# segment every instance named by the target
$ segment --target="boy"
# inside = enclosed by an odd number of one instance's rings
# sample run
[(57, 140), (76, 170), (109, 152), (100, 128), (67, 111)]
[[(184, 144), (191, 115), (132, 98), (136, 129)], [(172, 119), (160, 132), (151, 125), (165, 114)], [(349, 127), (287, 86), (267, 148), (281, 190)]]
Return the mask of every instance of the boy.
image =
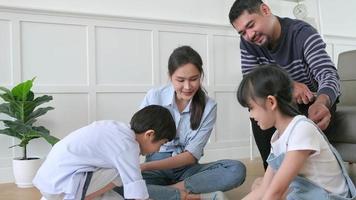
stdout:
[(62, 200), (121, 199), (123, 198), (111, 190), (114, 186), (124, 186), (125, 198), (132, 199), (148, 199), (148, 194), (145, 182), (142, 178), (139, 159), (140, 154), (144, 155), (158, 151), (161, 145), (173, 139), (176, 134), (176, 129), (174, 121), (170, 113), (166, 108), (156, 105), (152, 105), (144, 108), (135, 113), (130, 122), (130, 127), (123, 123), (114, 121), (98, 121), (77, 130), (73, 132), (57, 143), (52, 149), (44, 162), (38, 171), (33, 181), (34, 185), (39, 189), (43, 196), (42, 200)]

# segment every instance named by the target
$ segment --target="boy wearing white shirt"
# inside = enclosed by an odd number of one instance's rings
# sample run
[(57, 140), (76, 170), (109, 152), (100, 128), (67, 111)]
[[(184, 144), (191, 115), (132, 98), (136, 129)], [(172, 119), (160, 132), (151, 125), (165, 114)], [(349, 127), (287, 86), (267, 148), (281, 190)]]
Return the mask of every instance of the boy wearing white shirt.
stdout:
[(52, 149), (44, 162), (38, 171), (33, 181), (34, 185), (39, 189), (43, 196), (42, 200), (100, 200), (123, 199), (121, 196), (111, 190), (114, 186), (123, 186), (125, 193), (125, 198), (132, 199), (148, 199), (148, 194), (145, 182), (142, 178), (140, 167), (139, 154), (144, 155), (158, 151), (161, 145), (173, 139), (176, 134), (176, 129), (174, 121), (170, 113), (166, 108), (155, 105), (151, 105), (144, 108), (135, 113), (130, 122), (130, 126), (120, 122), (112, 121), (98, 121), (77, 130), (71, 133), (56, 144)]

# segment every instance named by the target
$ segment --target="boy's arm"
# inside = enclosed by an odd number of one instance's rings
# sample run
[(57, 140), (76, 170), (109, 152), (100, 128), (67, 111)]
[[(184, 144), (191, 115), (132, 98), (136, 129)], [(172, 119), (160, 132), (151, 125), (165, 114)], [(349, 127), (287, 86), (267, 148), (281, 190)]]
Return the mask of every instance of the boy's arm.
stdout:
[[(145, 199), (149, 198), (149, 196), (146, 185), (145, 181), (143, 180), (140, 168), (140, 162), (139, 157), (140, 151), (139, 146), (136, 141), (128, 140), (119, 145), (116, 144), (116, 147), (118, 148), (110, 151), (115, 153), (108, 153), (102, 156), (108, 157), (108, 163), (112, 163), (115, 167), (122, 182), (124, 190), (125, 199)], [(115, 144), (110, 144), (109, 140), (107, 146), (111, 146), (111, 149)], [(110, 152), (108, 149), (102, 152)]]
[(281, 166), (280, 167), (275, 174), (268, 188), (263, 196), (262, 200), (277, 200), (281, 199), (284, 194), (287, 190), (289, 186), (292, 181), (298, 174), (307, 159), (313, 151), (311, 150), (295, 150), (293, 151), (288, 151), (286, 154)]
[(260, 200), (270, 184), (275, 174), (275, 173), (271, 167), (269, 165), (263, 177), (262, 183), (259, 187), (254, 190), (251, 191), (248, 195), (243, 198), (243, 200)]
[(176, 168), (189, 165), (195, 164), (197, 161), (193, 155), (190, 152), (186, 151), (184, 152), (179, 154), (175, 156), (170, 157), (165, 159), (148, 162), (142, 163), (141, 165), (141, 169), (142, 171), (151, 170), (160, 170)]

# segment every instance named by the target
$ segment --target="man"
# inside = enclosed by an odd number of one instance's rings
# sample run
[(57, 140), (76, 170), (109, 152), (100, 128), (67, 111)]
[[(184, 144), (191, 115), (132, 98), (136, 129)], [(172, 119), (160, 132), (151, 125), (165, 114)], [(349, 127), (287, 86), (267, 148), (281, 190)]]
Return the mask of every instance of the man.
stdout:
[[(229, 14), (230, 22), (240, 35), (241, 63), (243, 75), (247, 74), (259, 64), (263, 64), (274, 63), (285, 69), (293, 80), (294, 87), (293, 98), (298, 105), (299, 111), (307, 116), (317, 124), (326, 134), (333, 132), (333, 118), (340, 93), (339, 77), (336, 69), (330, 57), (325, 50), (326, 45), (322, 40), (321, 36), (317, 32), (312, 26), (303, 21), (286, 18), (281, 18), (272, 14), (271, 8), (260, 0), (236, 0), (232, 6)], [(264, 168), (268, 167), (266, 161), (270, 151), (270, 140), (275, 128), (264, 131), (260, 129), (255, 121), (251, 120), (253, 133), (264, 163)]]

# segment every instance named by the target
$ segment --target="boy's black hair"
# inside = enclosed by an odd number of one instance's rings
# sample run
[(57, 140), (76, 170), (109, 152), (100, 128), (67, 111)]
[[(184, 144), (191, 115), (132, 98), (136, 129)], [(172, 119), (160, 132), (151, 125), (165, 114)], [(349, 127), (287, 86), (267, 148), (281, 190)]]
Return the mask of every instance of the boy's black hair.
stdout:
[(157, 105), (149, 105), (136, 112), (131, 119), (130, 124), (132, 130), (137, 134), (145, 132), (148, 130), (154, 130), (155, 132), (153, 141), (156, 142), (163, 139), (167, 139), (170, 141), (175, 138), (176, 134), (176, 128), (174, 120), (169, 110), (161, 106)]
[(249, 14), (258, 12), (261, 4), (263, 4), (263, 1), (261, 0), (236, 0), (233, 4), (230, 10), (229, 15), (230, 22), (231, 24), (245, 11), (247, 11)]
[(295, 105), (292, 98), (293, 89), (293, 85), (292, 81), (286, 71), (281, 68), (275, 64), (270, 64), (266, 65), (259, 65), (252, 71), (243, 77), (243, 79), (240, 84), (237, 93), (237, 98), (240, 104), (244, 107), (250, 107), (249, 102), (252, 101), (258, 102), (255, 100), (260, 99), (264, 100), (267, 96), (271, 95), (275, 97), (278, 103), (278, 107), (283, 114), (290, 116), (294, 116), (300, 114)]

